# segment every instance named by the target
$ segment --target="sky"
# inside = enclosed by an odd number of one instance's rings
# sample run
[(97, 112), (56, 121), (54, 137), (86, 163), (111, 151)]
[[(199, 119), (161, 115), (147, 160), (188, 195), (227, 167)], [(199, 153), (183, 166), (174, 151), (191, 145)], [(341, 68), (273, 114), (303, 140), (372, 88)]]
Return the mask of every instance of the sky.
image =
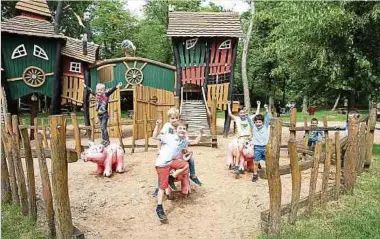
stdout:
[[(242, 0), (207, 0), (201, 4), (206, 6), (211, 2), (212, 2), (218, 5), (222, 6), (227, 9), (232, 9), (232, 10), (240, 13), (248, 10), (250, 5)], [(137, 16), (141, 16), (142, 12), (143, 5), (144, 5), (146, 1), (144, 0), (127, 0), (127, 7), (133, 14)]]

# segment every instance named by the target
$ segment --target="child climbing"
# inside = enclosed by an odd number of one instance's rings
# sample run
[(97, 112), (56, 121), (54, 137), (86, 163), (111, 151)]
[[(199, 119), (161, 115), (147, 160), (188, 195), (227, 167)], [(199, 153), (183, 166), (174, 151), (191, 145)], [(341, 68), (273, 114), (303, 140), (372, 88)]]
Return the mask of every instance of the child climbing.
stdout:
[[(309, 133), (308, 140), (308, 144), (309, 148), (314, 148), (317, 142), (323, 138), (324, 136), (323, 131), (317, 130), (310, 130)], [(311, 121), (311, 128), (319, 126), (318, 125), (318, 119), (314, 118), (312, 118)]]
[(260, 106), (261, 102), (257, 100), (257, 109), (255, 114), (251, 116), (248, 116), (248, 111), (245, 107), (239, 111), (238, 117), (232, 114), (231, 109), (231, 103), (232, 102), (228, 101), (228, 112), (231, 119), (235, 121), (237, 127), (236, 128), (236, 138), (233, 140), (237, 141), (238, 147), (236, 154), (236, 156), (234, 159), (233, 165), (229, 165), (231, 169), (234, 169), (237, 178), (243, 169), (241, 167), (239, 170), (240, 161), (241, 157), (240, 157), (243, 146), (246, 141), (250, 141), (252, 137), (252, 135), (254, 124), (252, 120), (253, 117), (258, 114), (260, 110)]
[[(175, 178), (179, 179), (183, 182), (188, 182), (189, 176), (188, 167), (189, 169), (189, 164), (183, 160), (175, 159), (177, 155), (178, 155), (191, 144), (195, 144), (199, 143), (201, 137), (201, 133), (194, 141), (190, 141), (187, 136), (187, 125), (185, 121), (179, 121), (176, 128), (176, 133), (172, 134), (160, 134), (160, 136), (158, 132), (161, 124), (161, 120), (157, 120), (155, 128), (153, 134), (153, 138), (159, 139), (162, 145), (159, 154), (156, 159), (156, 169), (159, 180), (159, 190), (157, 198), (157, 202), (156, 213), (158, 217), (161, 222), (166, 222), (167, 218), (162, 205), (163, 198), (165, 190), (169, 186), (169, 182), (174, 185), (174, 180)], [(189, 189), (186, 185), (182, 185), (181, 189), (182, 193), (187, 195)], [(176, 170), (173, 174), (169, 175), (172, 170)]]
[(269, 138), (269, 127), (271, 116), (271, 115), (268, 109), (268, 105), (265, 104), (264, 107), (266, 111), (265, 118), (263, 115), (259, 114), (254, 117), (253, 135), (254, 151), (254, 171), (252, 181), (255, 182), (259, 179), (258, 178), (257, 170), (260, 164), (259, 164), (261, 160), (265, 160), (266, 159), (265, 152), (265, 148), (268, 142)]
[(84, 84), (84, 86), (90, 93), (91, 94), (95, 96), (96, 106), (96, 110), (98, 115), (98, 119), (101, 126), (101, 130), (102, 138), (103, 139), (102, 144), (106, 146), (109, 144), (109, 137), (107, 127), (107, 123), (109, 118), (108, 109), (108, 105), (109, 97), (116, 89), (121, 87), (122, 83), (120, 82), (115, 86), (110, 89), (111, 90), (106, 91), (105, 86), (104, 84), (100, 83), (97, 84), (95, 93), (93, 92), (91, 88)]

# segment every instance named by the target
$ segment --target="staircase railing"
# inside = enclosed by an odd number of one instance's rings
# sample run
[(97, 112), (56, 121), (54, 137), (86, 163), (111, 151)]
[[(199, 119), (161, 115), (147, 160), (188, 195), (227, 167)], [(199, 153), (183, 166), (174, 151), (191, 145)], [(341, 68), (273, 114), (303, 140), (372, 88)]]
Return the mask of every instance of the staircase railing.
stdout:
[(207, 103), (205, 92), (204, 87), (202, 87), (202, 94), (204, 103), (207, 111), (208, 117), (212, 116), (211, 115), (211, 111), (210, 113)]

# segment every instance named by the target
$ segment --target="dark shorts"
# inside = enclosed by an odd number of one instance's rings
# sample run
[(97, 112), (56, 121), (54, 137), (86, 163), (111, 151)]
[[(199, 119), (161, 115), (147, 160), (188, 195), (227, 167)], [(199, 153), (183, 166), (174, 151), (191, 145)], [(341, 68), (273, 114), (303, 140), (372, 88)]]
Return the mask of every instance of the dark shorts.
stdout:
[(254, 148), (254, 159), (257, 163), (258, 162), (262, 160), (265, 160), (266, 158), (265, 154), (266, 146), (260, 145), (255, 145)]
[(308, 146), (311, 147), (315, 147), (317, 141), (315, 141), (309, 140), (308, 142)]

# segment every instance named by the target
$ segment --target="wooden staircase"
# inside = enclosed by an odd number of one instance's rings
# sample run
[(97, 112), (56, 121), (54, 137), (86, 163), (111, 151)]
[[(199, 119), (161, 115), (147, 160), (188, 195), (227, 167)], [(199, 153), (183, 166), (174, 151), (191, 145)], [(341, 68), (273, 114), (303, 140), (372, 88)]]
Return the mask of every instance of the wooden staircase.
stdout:
[(199, 133), (200, 128), (203, 127), (204, 129), (204, 136), (209, 136), (211, 135), (210, 128), (208, 121), (208, 117), (206, 107), (204, 101), (200, 100), (185, 100), (182, 102), (181, 111), (181, 119), (182, 119), (186, 120), (189, 125), (188, 130), (189, 135), (191, 136), (198, 135)]

